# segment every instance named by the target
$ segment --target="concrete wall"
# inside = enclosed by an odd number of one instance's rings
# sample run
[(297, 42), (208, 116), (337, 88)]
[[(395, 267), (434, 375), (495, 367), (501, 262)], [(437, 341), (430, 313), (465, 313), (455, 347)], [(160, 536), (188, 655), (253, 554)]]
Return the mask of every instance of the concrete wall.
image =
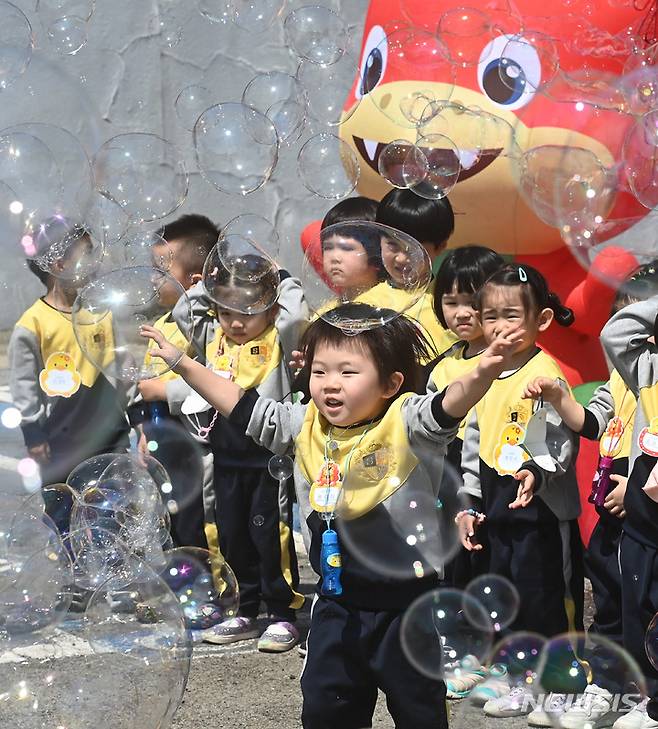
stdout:
[[(282, 21), (288, 11), (309, 2), (287, 2), (281, 17), (267, 33), (255, 34), (230, 25), (212, 24), (197, 11), (194, 0), (100, 0), (88, 26), (89, 44), (74, 56), (56, 56), (50, 51), (40, 15), (34, 11), (35, 0), (14, 0), (28, 16), (34, 26), (37, 48), (27, 72), (16, 84), (0, 93), (0, 128), (24, 121), (50, 122), (71, 131), (82, 141), (90, 156), (104, 140), (122, 132), (141, 131), (156, 133), (176, 143), (183, 149), (191, 173), (189, 196), (178, 212), (201, 212), (222, 223), (243, 212), (257, 212), (275, 221), (282, 239), (282, 263), (296, 271), (299, 266), (299, 233), (306, 223), (323, 215), (332, 203), (309, 194), (296, 174), (296, 153), (308, 134), (291, 148), (282, 148), (275, 175), (262, 189), (242, 199), (222, 194), (205, 182), (195, 170), (190, 133), (183, 128), (176, 115), (174, 103), (182, 87), (203, 81), (217, 101), (238, 101), (247, 82), (259, 73), (273, 69), (295, 74), (297, 60), (284, 46)], [(0, 293), (7, 306), (0, 307), (0, 328), (10, 327), (24, 308), (40, 293), (39, 284), (21, 268), (21, 262), (5, 252), (0, 269)], [(350, 24), (352, 50), (358, 50), (368, 0), (321, 0), (338, 13)], [(173, 24), (181, 29), (181, 41), (173, 48), (164, 47), (160, 32), (160, 17), (174, 18)]]

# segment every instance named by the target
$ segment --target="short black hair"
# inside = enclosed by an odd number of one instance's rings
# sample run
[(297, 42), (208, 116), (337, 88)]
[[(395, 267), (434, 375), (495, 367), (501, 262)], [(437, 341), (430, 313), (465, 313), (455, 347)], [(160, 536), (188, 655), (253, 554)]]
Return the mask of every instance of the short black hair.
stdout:
[(542, 274), (536, 269), (525, 264), (507, 264), (490, 276), (476, 294), (476, 308), (481, 312), (483, 298), (488, 288), (494, 286), (520, 287), (521, 293), (521, 298), (526, 311), (533, 311), (537, 316), (543, 309), (548, 308), (553, 311), (555, 320), (561, 326), (570, 326), (574, 320), (574, 315), (572, 310), (562, 304), (557, 294), (549, 290), (548, 283)]
[(422, 198), (409, 189), (393, 189), (380, 202), (377, 209), (376, 222), (384, 224), (408, 234), (420, 242), (441, 245), (445, 244), (454, 232), (454, 215), (452, 207), (447, 197), (436, 200)]
[(168, 242), (177, 241), (181, 244), (176, 258), (184, 268), (186, 273), (191, 274), (201, 273), (206, 259), (213, 247), (217, 243), (220, 231), (216, 225), (207, 217), (199, 214), (187, 214), (165, 225), (161, 232), (162, 237)]
[(40, 280), (42, 284), (48, 288), (51, 284), (53, 279), (52, 275), (46, 271), (37, 264), (35, 260), (31, 259), (26, 259), (27, 268)]
[(658, 293), (658, 259), (647, 264), (643, 265), (636, 269), (630, 277), (623, 282), (617, 291), (613, 305), (612, 313), (613, 315), (623, 308), (633, 303), (649, 299)]
[(338, 326), (323, 318), (317, 318), (309, 325), (302, 337), (300, 347), (304, 354), (309, 372), (317, 349), (321, 344), (337, 347), (359, 347), (368, 352), (377, 371), (380, 383), (387, 384), (394, 372), (402, 372), (404, 380), (398, 394), (406, 392), (416, 392), (422, 376), (422, 370), (420, 362), (430, 360), (430, 346), (417, 325), (408, 318), (384, 309), (378, 309), (362, 303), (346, 303), (322, 315), (338, 322), (348, 320), (379, 319), (386, 322), (378, 326), (355, 334), (345, 332)]
[(377, 201), (363, 196), (357, 196), (342, 200), (332, 207), (326, 214), (321, 224), (321, 229), (340, 223), (361, 220), (371, 222), (375, 222), (378, 206)]
[(433, 305), (436, 316), (443, 327), (448, 328), (442, 309), (442, 295), (451, 293), (456, 283), (458, 293), (476, 293), (490, 276), (505, 263), (504, 259), (496, 252), (486, 247), (474, 245), (461, 247), (450, 251), (444, 259), (435, 277), (433, 293)]
[(368, 264), (377, 270), (378, 278), (381, 281), (386, 278), (386, 271), (384, 267), (381, 255), (381, 230), (375, 226), (363, 225), (357, 225), (358, 221), (353, 221), (342, 224), (336, 224), (326, 229), (322, 229), (320, 237), (323, 251), (324, 249), (325, 241), (335, 236), (354, 239), (362, 245), (366, 252), (368, 259)]

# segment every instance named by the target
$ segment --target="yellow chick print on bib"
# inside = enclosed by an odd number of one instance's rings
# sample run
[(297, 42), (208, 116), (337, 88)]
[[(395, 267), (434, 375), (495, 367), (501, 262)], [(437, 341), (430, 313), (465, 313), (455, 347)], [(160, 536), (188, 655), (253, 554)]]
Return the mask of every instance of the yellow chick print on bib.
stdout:
[(501, 475), (511, 475), (517, 472), (528, 458), (526, 452), (522, 447), (526, 433), (525, 429), (519, 422), (510, 422), (505, 425), (502, 431), (498, 442), (494, 449), (494, 466), (497, 472)]
[(42, 390), (50, 397), (60, 396), (68, 398), (75, 394), (79, 389), (81, 382), (81, 377), (76, 368), (73, 360), (71, 356), (65, 352), (55, 352), (48, 357), (45, 367), (40, 373), (39, 378), (39, 383)]

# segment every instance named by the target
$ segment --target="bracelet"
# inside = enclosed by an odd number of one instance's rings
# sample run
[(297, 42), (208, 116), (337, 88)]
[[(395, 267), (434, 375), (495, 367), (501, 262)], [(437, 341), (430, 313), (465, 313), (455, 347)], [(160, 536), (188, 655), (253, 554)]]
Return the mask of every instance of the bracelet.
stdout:
[(479, 520), (484, 520), (485, 514), (476, 510), (471, 508), (458, 512), (455, 518), (455, 523), (458, 525), (462, 517), (467, 515), (472, 516)]

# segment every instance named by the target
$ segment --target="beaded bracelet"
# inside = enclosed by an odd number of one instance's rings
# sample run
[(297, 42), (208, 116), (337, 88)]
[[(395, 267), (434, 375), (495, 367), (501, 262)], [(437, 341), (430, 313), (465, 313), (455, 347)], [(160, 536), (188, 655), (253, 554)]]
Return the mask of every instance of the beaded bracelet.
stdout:
[(455, 518), (455, 523), (458, 525), (462, 517), (467, 515), (472, 516), (479, 520), (485, 520), (485, 514), (476, 510), (472, 508), (468, 508), (470, 509), (463, 510), (458, 513)]

